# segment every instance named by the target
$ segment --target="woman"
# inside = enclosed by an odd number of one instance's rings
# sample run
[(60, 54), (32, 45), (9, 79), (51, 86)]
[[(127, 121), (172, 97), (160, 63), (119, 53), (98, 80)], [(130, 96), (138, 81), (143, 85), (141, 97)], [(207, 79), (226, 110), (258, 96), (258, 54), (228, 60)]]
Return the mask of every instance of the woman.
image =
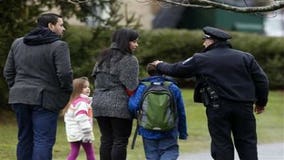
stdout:
[(138, 47), (138, 38), (139, 36), (137, 32), (131, 29), (120, 29), (115, 31), (112, 37), (112, 41), (111, 46), (100, 54), (97, 61), (92, 74), (95, 80), (95, 88), (93, 98), (93, 108), (94, 116), (97, 120), (101, 134), (100, 157), (101, 160), (126, 160), (128, 139), (131, 133), (132, 125), (132, 120), (131, 115), (128, 110), (128, 98), (135, 90), (138, 85), (138, 81), (139, 67), (137, 58), (133, 55), (133, 51)]

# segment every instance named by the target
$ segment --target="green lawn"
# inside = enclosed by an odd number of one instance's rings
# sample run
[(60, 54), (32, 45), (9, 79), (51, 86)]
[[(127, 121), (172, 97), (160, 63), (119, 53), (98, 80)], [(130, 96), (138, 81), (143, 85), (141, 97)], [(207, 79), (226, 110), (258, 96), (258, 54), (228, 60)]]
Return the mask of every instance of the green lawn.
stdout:
[[(183, 140), (179, 142), (180, 146), (181, 153), (189, 152), (193, 153), (204, 150), (209, 152), (210, 138), (208, 133), (205, 112), (205, 108), (201, 104), (193, 103), (192, 94), (192, 90), (184, 89), (183, 92), (184, 101), (186, 105), (187, 120), (188, 128), (188, 133), (189, 135), (188, 140)], [(269, 97), (269, 102), (267, 106), (266, 110), (263, 114), (257, 115), (256, 114), (258, 139), (260, 144), (267, 143), (280, 142), (284, 142), (284, 92), (278, 91), (271, 91)], [(11, 160), (17, 159), (15, 157), (17, 138), (17, 129), (15, 119), (13, 113), (9, 112), (3, 112), (3, 110), (0, 110), (0, 159)], [(66, 140), (63, 120), (61, 117), (58, 122), (57, 139), (54, 149), (53, 160), (64, 160), (69, 151), (69, 145)], [(145, 159), (140, 135), (139, 137), (138, 135), (134, 151), (133, 149), (132, 151), (129, 144), (128, 157), (129, 160), (141, 160)], [(97, 125), (95, 120), (94, 125), (94, 131), (96, 139), (95, 140), (94, 145), (97, 159), (99, 159), (98, 153), (99, 149), (99, 133)], [(85, 156), (82, 151), (78, 159), (79, 160), (84, 160)], [(132, 136), (129, 140), (130, 145), (132, 141)], [(133, 131), (134, 133), (135, 122), (133, 126)]]

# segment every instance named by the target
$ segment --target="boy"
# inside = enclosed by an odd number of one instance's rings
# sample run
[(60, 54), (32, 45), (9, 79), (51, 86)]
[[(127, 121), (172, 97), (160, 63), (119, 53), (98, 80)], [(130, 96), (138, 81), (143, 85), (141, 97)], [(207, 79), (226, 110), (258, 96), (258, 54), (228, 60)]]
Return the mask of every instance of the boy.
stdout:
[[(177, 138), (182, 139), (187, 139), (187, 131), (186, 118), (183, 100), (180, 90), (175, 84), (171, 80), (164, 77), (157, 71), (154, 65), (148, 63), (147, 67), (147, 71), (150, 77), (143, 79), (142, 82), (163, 82), (168, 81), (172, 82), (169, 86), (169, 90), (173, 96), (174, 102), (176, 104), (177, 116), (177, 120), (173, 129), (165, 131), (154, 130), (146, 129), (139, 125), (138, 133), (142, 136), (145, 154), (147, 160), (164, 160), (166, 159), (175, 160), (178, 158), (179, 152), (178, 142)], [(135, 94), (130, 97), (129, 102), (129, 110), (134, 116), (140, 108), (140, 104), (145, 91), (148, 88), (142, 83), (140, 83)]]

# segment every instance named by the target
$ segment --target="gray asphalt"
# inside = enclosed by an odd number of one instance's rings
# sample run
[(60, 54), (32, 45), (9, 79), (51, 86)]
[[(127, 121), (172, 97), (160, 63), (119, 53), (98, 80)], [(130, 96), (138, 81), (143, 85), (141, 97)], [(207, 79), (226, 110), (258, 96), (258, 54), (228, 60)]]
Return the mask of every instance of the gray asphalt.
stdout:
[[(258, 156), (259, 160), (284, 160), (284, 142), (282, 143), (264, 144), (259, 144), (258, 147)], [(207, 152), (195, 153), (191, 153), (181, 154), (178, 160), (212, 160), (212, 159), (208, 150)], [(236, 152), (235, 155), (235, 160), (239, 160), (239, 159)]]

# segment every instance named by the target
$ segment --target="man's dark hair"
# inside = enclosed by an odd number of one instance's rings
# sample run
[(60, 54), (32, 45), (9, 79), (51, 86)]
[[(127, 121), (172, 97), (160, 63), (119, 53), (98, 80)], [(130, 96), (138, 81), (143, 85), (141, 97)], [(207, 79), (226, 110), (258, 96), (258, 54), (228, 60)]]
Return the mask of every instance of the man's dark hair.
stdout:
[(161, 75), (161, 73), (157, 71), (156, 66), (150, 63), (148, 65), (147, 63), (146, 69), (148, 73), (150, 76)]
[(38, 27), (39, 26), (44, 27), (48, 27), (49, 22), (50, 23), (54, 25), (58, 22), (58, 18), (62, 18), (63, 17), (59, 15), (54, 13), (47, 13), (40, 15), (40, 16), (37, 20)]

